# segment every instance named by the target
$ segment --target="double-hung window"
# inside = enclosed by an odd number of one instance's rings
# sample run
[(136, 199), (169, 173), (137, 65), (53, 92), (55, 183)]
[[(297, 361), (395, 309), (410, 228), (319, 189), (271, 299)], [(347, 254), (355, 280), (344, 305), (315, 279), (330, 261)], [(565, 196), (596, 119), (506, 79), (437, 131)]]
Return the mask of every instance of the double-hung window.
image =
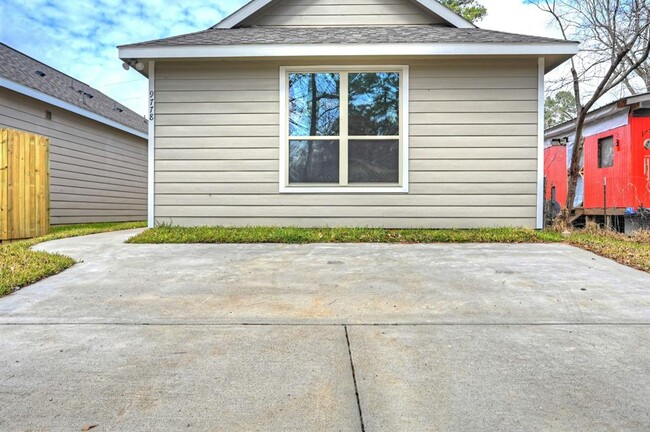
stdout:
[(281, 67), (281, 133), (280, 192), (404, 192), (408, 191), (407, 114), (406, 102), (408, 71), (406, 66), (344, 66), (340, 67)]

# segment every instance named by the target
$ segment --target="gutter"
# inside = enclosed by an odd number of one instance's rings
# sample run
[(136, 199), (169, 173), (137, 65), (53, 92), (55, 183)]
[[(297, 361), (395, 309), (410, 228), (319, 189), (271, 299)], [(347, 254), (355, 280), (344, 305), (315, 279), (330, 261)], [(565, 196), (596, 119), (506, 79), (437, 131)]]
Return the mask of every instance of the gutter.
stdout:
[(273, 57), (372, 56), (415, 56), (420, 55), (443, 56), (524, 55), (536, 56), (551, 55), (562, 55), (571, 56), (578, 53), (578, 43), (533, 43), (527, 44), (511, 43), (376, 43), (374, 44), (255, 44), (233, 45), (157, 46), (124, 46), (119, 48), (119, 57), (124, 60), (133, 59), (174, 59), (205, 58), (240, 58)]

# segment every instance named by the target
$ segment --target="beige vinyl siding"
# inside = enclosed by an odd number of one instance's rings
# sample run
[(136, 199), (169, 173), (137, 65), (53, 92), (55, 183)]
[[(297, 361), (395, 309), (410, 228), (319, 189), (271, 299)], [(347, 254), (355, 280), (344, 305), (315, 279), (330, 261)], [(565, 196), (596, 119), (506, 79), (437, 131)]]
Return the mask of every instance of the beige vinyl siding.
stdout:
[[(403, 60), (386, 63), (410, 65), (409, 194), (279, 194), (279, 66), (316, 64), (312, 61), (216, 62), (159, 62), (156, 66), (156, 134), (155, 213), (157, 222), (185, 225), (266, 225), (426, 227), (536, 226), (537, 143), (537, 61), (504, 59), (484, 60)], [(349, 60), (328, 59), (327, 64), (351, 64)], [(367, 65), (380, 63), (366, 60), (359, 62)]]
[[(0, 126), (29, 131), (48, 137), (50, 141), (50, 218), (52, 224), (145, 220), (147, 215), (147, 140), (6, 89), (0, 89)], [(52, 112), (52, 119), (48, 120), (45, 116), (46, 111)]]
[(284, 0), (256, 14), (244, 21), (244, 25), (296, 27), (321, 26), (376, 26), (441, 24), (442, 20), (431, 12), (407, 0)]

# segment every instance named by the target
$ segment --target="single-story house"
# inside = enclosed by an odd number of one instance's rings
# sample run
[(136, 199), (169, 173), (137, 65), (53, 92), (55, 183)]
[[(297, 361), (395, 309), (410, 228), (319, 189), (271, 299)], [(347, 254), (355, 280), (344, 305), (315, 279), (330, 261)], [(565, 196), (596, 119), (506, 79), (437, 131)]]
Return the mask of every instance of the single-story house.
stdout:
[(86, 223), (91, 222), (146, 220), (147, 215), (147, 138), (148, 128), (146, 119), (120, 104), (99, 91), (0, 42), (0, 127), (21, 130), (49, 137), (50, 149), (50, 224)]
[(187, 226), (204, 225), (350, 226), (460, 228), (495, 226), (542, 227), (543, 195), (543, 129), (544, 75), (578, 52), (578, 43), (480, 29), (434, 0), (254, 0), (206, 31), (119, 47), (119, 56), (126, 64), (135, 65), (149, 78), (150, 92), (150, 225), (161, 223)]

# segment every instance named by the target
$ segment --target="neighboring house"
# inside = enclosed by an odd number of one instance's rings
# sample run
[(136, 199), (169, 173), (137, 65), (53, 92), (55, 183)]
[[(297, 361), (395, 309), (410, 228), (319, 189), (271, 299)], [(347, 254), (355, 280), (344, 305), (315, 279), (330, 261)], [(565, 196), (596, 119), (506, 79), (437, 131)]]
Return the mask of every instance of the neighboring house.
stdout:
[(203, 225), (230, 225), (430, 227), (541, 226), (543, 197), (543, 75), (577, 53), (578, 43), (481, 30), (433, 0), (352, 0), (346, 1), (254, 0), (207, 31), (120, 47), (120, 59), (141, 69), (150, 81), (150, 174), (150, 224)]
[(83, 223), (88, 222), (144, 220), (147, 216), (147, 124), (145, 119), (93, 88), (5, 45), (0, 43), (0, 128), (9, 128), (27, 131), (48, 137), (50, 142), (50, 220), (52, 224)]
[[(584, 133), (585, 139), (583, 165), (574, 204), (577, 208), (574, 217), (604, 215), (606, 206), (608, 216), (621, 216), (626, 213), (633, 214), (640, 209), (650, 209), (650, 92), (621, 99), (589, 113), (586, 120)], [(567, 171), (575, 138), (575, 119), (545, 130), (545, 154), (546, 200), (551, 199), (552, 192), (561, 206), (565, 208), (567, 193)], [(607, 199), (605, 203), (605, 182), (607, 191)]]

